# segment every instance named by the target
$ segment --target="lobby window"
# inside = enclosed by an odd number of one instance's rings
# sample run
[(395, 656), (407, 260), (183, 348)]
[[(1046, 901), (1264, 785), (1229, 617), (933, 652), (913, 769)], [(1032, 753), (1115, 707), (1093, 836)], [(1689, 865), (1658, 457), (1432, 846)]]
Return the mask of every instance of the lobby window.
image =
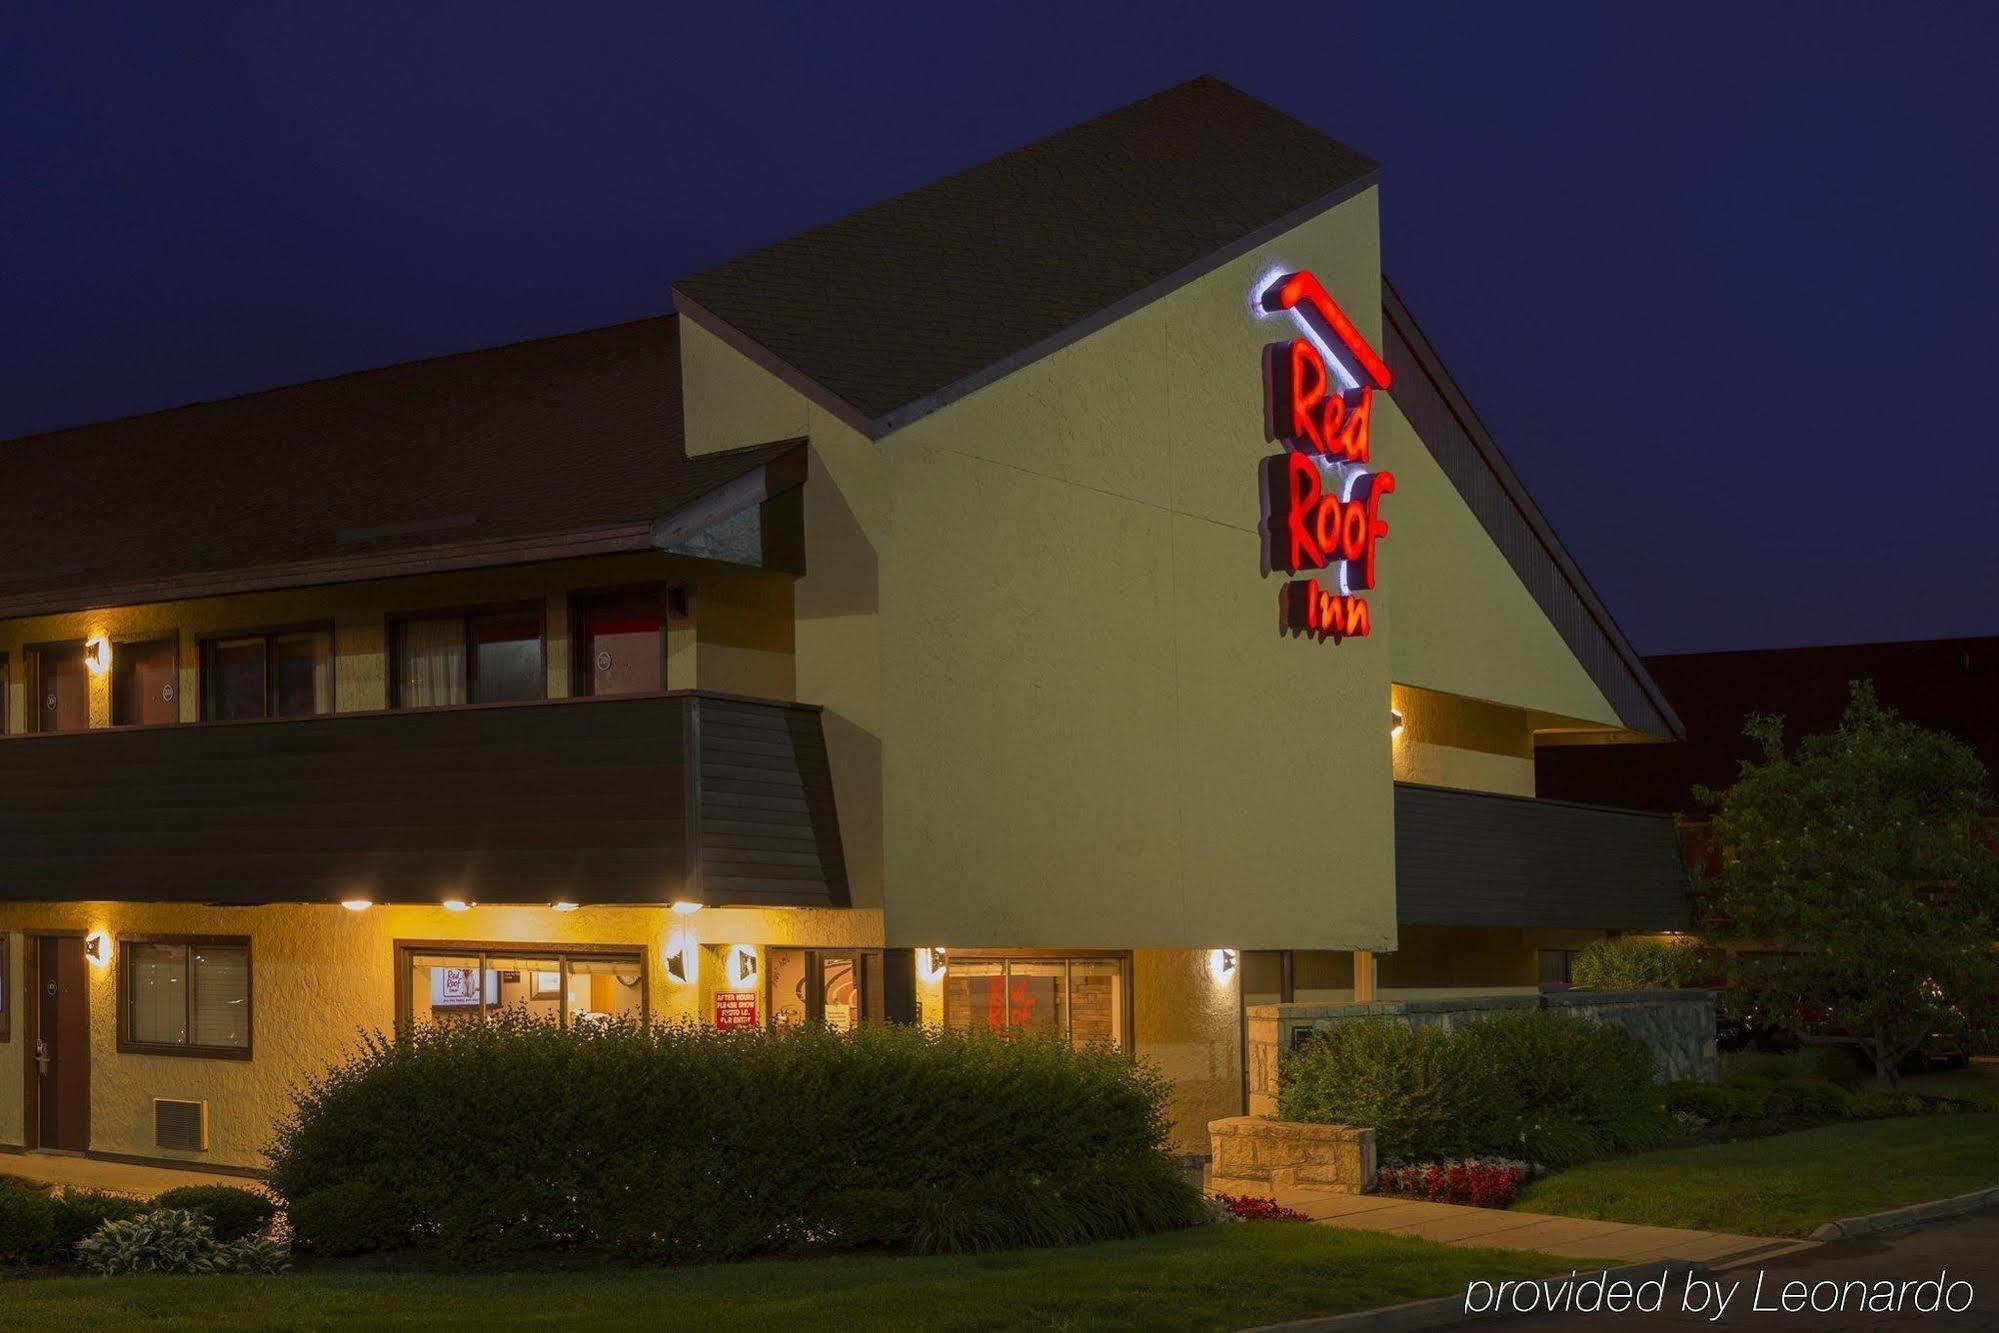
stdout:
[(242, 633), (203, 640), (201, 655), (204, 719), (213, 721), (308, 716), (333, 712), (333, 632), (331, 626), (313, 626), (271, 631)]
[(575, 647), (573, 694), (607, 696), (655, 693), (666, 690), (666, 633), (670, 602), (684, 604), (685, 589), (651, 585), (645, 587), (578, 594), (573, 600), (571, 614), (572, 637)]
[(250, 941), (244, 937), (207, 939), (144, 937), (126, 937), (117, 942), (120, 973), (120, 1051), (247, 1060), (251, 1052), (251, 994)]
[(432, 613), (400, 619), (391, 625), (392, 707), (411, 708), (536, 700), (545, 696), (542, 608), (536, 603), (458, 612)]
[(144, 641), (117, 643), (111, 649), (111, 697), (113, 726), (154, 725), (178, 722), (177, 639), (171, 636)]
[(60, 732), (86, 729), (89, 724), (89, 669), (86, 662), (86, 644), (81, 641), (35, 645), (27, 651), (28, 699), (27, 716), (29, 729), (38, 732)]
[(1129, 962), (1127, 957), (976, 957), (951, 954), (943, 983), (945, 1027), (961, 1030), (989, 1029), (1052, 1036), (1076, 1044), (1097, 1043), (1129, 1051)]
[(441, 945), (398, 943), (398, 1019), (406, 1026), (413, 1022), (481, 1022), (497, 1010), (515, 1010), (568, 1025), (626, 1019), (644, 1021), (648, 1006), (643, 948), (591, 950), (555, 949), (532, 945)]

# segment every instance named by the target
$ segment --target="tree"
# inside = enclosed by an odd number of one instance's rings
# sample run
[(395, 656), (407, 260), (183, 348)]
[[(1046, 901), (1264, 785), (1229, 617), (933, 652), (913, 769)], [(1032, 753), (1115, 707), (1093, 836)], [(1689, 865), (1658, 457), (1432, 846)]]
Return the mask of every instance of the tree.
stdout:
[(1764, 946), (1730, 958), (1729, 979), (1735, 1002), (1769, 1013), (1807, 1016), (1808, 1036), (1853, 1042), (1872, 1059), (1880, 1082), (1897, 1085), (1897, 1066), (1939, 1029), (1986, 1030), (1999, 1004), (1999, 865), (1979, 819), (1986, 802), (1986, 771), (1973, 750), (1947, 735), (1903, 722), (1877, 702), (1871, 682), (1855, 682), (1842, 723), (1785, 751), (1782, 717), (1750, 716), (1744, 729), (1765, 757), (1744, 762), (1739, 780), (1721, 793), (1699, 787), (1695, 797), (1716, 811), (1709, 832), (1720, 866), (1696, 872), (1704, 927), (1717, 942)]

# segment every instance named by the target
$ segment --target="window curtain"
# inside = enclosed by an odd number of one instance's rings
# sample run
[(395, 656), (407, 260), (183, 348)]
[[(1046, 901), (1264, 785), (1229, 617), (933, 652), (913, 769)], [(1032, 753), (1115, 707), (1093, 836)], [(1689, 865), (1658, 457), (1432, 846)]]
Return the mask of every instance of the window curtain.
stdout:
[(401, 651), (400, 702), (403, 707), (431, 707), (466, 703), (465, 641), (463, 620), (453, 619), (406, 621), (401, 628)]
[(129, 951), (128, 969), (130, 988), (128, 1020), (130, 1040), (143, 1043), (180, 1044), (186, 1040), (187, 954), (185, 946), (173, 944), (137, 943), (126, 946)]

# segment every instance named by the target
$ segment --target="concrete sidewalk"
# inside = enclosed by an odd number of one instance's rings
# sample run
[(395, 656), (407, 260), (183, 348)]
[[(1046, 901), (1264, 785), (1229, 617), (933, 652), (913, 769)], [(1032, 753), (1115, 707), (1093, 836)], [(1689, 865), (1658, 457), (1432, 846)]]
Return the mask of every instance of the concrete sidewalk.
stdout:
[[(1697, 1261), (1717, 1270), (1816, 1247), (1817, 1242), (1784, 1237), (1754, 1236), (1638, 1225), (1431, 1202), (1377, 1194), (1354, 1195), (1307, 1188), (1277, 1190), (1277, 1202), (1307, 1214), (1318, 1224), (1401, 1235), (1466, 1247), (1530, 1250), (1599, 1262), (1629, 1263), (1668, 1259)], [(1267, 1185), (1221, 1180), (1209, 1182), (1213, 1190), (1268, 1196)]]
[(63, 1154), (30, 1152), (0, 1154), (0, 1176), (11, 1176), (51, 1186), (71, 1186), (148, 1198), (170, 1189), (188, 1185), (222, 1184), (251, 1189), (261, 1189), (261, 1181), (243, 1176), (118, 1162)]

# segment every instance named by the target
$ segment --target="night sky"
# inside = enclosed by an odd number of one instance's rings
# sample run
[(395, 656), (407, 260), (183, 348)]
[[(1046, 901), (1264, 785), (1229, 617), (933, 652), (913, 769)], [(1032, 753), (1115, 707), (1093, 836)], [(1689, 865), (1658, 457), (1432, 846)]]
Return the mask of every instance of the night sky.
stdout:
[(611, 4), (8, 4), (0, 34), (0, 438), (431, 355), (663, 313), (676, 277), (1207, 71), (1381, 160), (1385, 267), (1615, 616), (1642, 652), (1999, 633), (1999, 456), (1989, 415), (1999, 302), (1999, 5), (1554, 4), (818, 6)]

